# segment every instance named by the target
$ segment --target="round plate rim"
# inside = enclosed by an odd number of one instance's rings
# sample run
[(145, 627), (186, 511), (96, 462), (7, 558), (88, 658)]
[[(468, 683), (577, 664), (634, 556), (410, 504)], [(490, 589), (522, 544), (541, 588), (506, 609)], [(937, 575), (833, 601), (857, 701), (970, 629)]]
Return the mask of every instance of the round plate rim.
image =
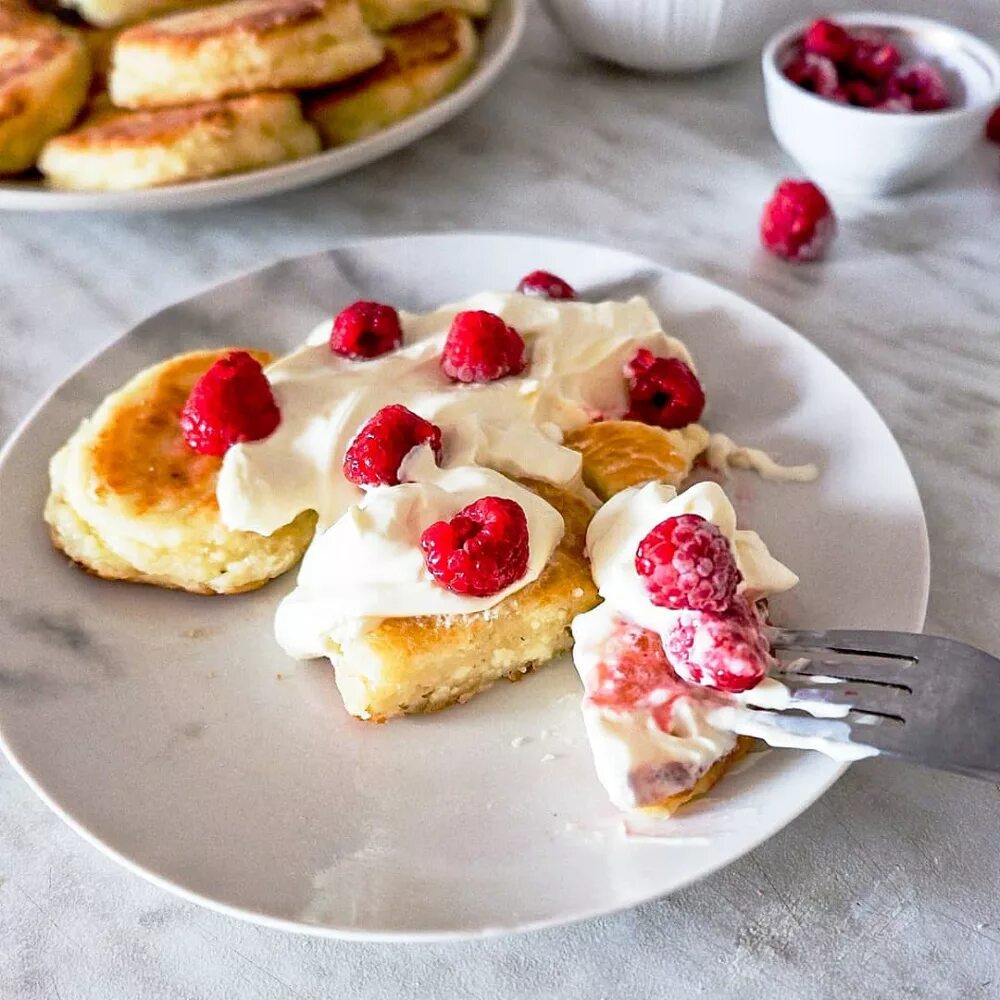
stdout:
[(506, 20), (505, 32), (499, 36), (495, 49), (482, 58), (472, 73), (457, 89), (416, 114), (362, 140), (284, 163), (214, 178), (130, 191), (88, 192), (51, 190), (34, 183), (0, 179), (0, 211), (49, 212), (151, 212), (193, 209), (246, 201), (307, 186), (341, 176), (411, 145), (468, 109), (494, 85), (515, 54), (525, 30), (528, 0), (497, 0), (506, 6), (493, 12), (491, 24)]
[[(47, 793), (9, 746), (0, 725), (0, 748), (17, 773), (53, 812), (88, 843), (135, 875), (188, 901), (253, 924), (312, 937), (352, 941), (434, 943), (465, 941), (523, 933), (578, 923), (593, 918), (622, 912), (648, 901), (666, 897), (730, 865), (770, 839), (810, 808), (847, 771), (849, 764), (835, 764), (826, 777), (798, 802), (796, 810), (776, 825), (741, 843), (737, 851), (677, 880), (667, 892), (656, 891), (607, 906), (598, 906), (569, 915), (473, 930), (405, 932), (349, 929), (280, 918), (262, 912), (225, 903), (191, 890), (148, 869), (91, 833)], [(590, 240), (503, 231), (469, 230), (449, 232), (419, 231), (339, 242), (314, 253), (280, 258), (264, 266), (248, 269), (210, 284), (180, 300), (157, 309), (102, 344), (50, 389), (17, 425), (0, 448), (0, 474), (9, 453), (62, 386), (145, 323), (187, 301), (279, 266), (323, 256), (331, 251), (370, 248), (403, 240), (480, 239), (548, 240), (591, 250), (625, 253), (667, 275), (680, 276), (711, 288), (718, 298), (738, 302), (742, 308), (782, 328), (784, 332), (838, 370), (881, 423), (904, 466), (921, 514), (919, 598), (917, 613), (910, 627), (915, 631), (923, 629), (929, 600), (930, 551), (925, 509), (909, 463), (894, 434), (870, 399), (844, 370), (808, 338), (752, 300), (700, 275), (677, 269), (649, 257)]]

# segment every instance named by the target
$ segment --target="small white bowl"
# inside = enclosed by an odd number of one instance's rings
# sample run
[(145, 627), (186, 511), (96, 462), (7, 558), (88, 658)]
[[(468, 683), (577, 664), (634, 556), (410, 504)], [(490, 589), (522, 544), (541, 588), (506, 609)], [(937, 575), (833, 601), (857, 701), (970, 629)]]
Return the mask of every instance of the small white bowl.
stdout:
[(784, 30), (770, 40), (762, 53), (767, 109), (772, 131), (784, 150), (797, 161), (810, 178), (824, 188), (855, 195), (880, 196), (910, 188), (938, 174), (960, 157), (982, 134), (986, 121), (1000, 97), (1000, 57), (990, 45), (974, 36), (940, 22), (918, 17), (872, 12), (835, 15), (834, 20), (846, 26), (882, 28), (912, 56), (934, 62), (947, 77), (957, 106), (936, 112), (895, 113), (871, 110), (833, 102), (799, 87), (785, 77), (782, 70), (796, 41), (808, 26), (805, 22)]
[(552, 18), (577, 48), (593, 56), (635, 69), (657, 72), (688, 72), (717, 66), (746, 57), (757, 51), (771, 32), (803, 10), (803, 0), (544, 0)]

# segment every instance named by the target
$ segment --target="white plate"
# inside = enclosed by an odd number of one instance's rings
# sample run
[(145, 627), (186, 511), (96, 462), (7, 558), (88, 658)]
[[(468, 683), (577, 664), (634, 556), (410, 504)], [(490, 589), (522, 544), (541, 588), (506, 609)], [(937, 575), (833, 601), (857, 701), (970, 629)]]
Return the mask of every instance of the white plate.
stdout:
[(514, 54), (524, 30), (526, 0), (497, 0), (483, 34), (481, 56), (473, 73), (455, 91), (419, 113), (368, 138), (352, 144), (271, 167), (195, 182), (136, 191), (116, 192), (75, 192), (50, 190), (39, 181), (0, 180), (0, 209), (27, 211), (158, 211), (201, 207), (248, 200), (304, 186), (347, 173), (413, 143), (464, 111), (491, 87)]
[(509, 288), (530, 268), (545, 267), (567, 276), (586, 297), (645, 293), (698, 359), (710, 402), (709, 423), (790, 461), (817, 460), (824, 474), (812, 485), (774, 485), (739, 472), (730, 487), (740, 513), (803, 578), (799, 589), (774, 603), (776, 620), (798, 625), (921, 628), (928, 592), (928, 549), (922, 508), (904, 457), (875, 410), (842, 372), (806, 340), (760, 309), (713, 284), (622, 252), (548, 239), (489, 235), (390, 238), (286, 262), (216, 288), (152, 317), (86, 364), (29, 418), (0, 465), (0, 504), (4, 523), (0, 594), (4, 647), (0, 676), (0, 736), (11, 759), (42, 797), (77, 830), (134, 871), (201, 903), (259, 922), (325, 935), (409, 939), (476, 935), (548, 925), (622, 908), (676, 889), (735, 859), (792, 820), (834, 781), (842, 768), (817, 754), (766, 752), (672, 822), (670, 840), (626, 839), (594, 775), (577, 707), (578, 683), (569, 661), (552, 664), (516, 685), (502, 684), (460, 708), (376, 727), (346, 717), (326, 662), (294, 666), (271, 639), (272, 610), (295, 574), (250, 596), (212, 599), (91, 579), (51, 550), (40, 514), (47, 488), (46, 459), (104, 395), (140, 368), (181, 350), (239, 341), (283, 351), (348, 300), (364, 295), (420, 310), (486, 287)]

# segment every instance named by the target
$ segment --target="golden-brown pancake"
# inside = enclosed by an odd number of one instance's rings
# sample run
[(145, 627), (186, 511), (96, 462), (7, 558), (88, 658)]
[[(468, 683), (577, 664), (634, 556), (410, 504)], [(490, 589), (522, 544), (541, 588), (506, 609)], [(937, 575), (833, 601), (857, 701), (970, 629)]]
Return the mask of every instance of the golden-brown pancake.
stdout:
[(184, 182), (272, 165), (318, 152), (321, 144), (314, 128), (303, 119), (296, 95), (275, 92), (201, 103), (184, 107), (131, 112), (111, 108), (99, 99), (91, 116), (74, 130), (50, 140), (42, 152), (38, 165), (52, 186), (78, 190), (127, 190)]
[[(229, 351), (197, 351), (170, 359), (140, 373), (102, 403), (53, 458), (50, 467), (51, 491), (44, 511), (54, 545), (90, 572), (105, 578), (148, 583), (205, 594), (238, 593), (256, 588), (295, 565), (312, 537), (316, 516), (310, 510), (268, 537), (226, 528), (221, 522), (214, 489), (222, 458), (195, 453), (184, 443), (178, 416), (196, 380), (216, 361)], [(265, 352), (251, 352), (262, 364), (269, 360)]]
[(363, 138), (416, 113), (456, 87), (473, 69), (479, 46), (478, 37), (470, 18), (449, 9), (385, 35), (386, 54), (382, 63), (358, 77), (311, 95), (304, 100), (306, 115), (318, 128), (326, 145), (335, 146)]
[(349, 78), (381, 62), (383, 45), (362, 19), (358, 0), (235, 0), (223, 4), (153, 20), (123, 31), (115, 46), (109, 90), (115, 105), (134, 109), (177, 105), (266, 90), (312, 88)]
[(83, 105), (90, 81), (90, 57), (79, 33), (61, 25), (52, 18), (37, 14), (21, 4), (1, 3), (0, 8), (0, 174), (21, 172), (33, 166), (42, 147), (49, 138), (70, 125)]

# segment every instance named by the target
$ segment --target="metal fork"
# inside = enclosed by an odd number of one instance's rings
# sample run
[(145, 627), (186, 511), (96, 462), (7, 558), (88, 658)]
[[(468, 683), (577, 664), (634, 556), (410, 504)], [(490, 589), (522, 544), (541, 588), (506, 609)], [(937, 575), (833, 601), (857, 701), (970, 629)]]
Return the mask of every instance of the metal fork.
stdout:
[[(847, 630), (813, 631), (773, 629), (770, 635), (783, 666), (774, 675), (795, 693), (787, 711), (757, 709), (787, 733), (847, 741), (926, 766), (995, 781), (1000, 780), (1000, 660), (974, 647), (949, 639), (910, 633)], [(836, 722), (798, 714), (795, 709), (824, 711), (824, 706), (849, 705), (851, 710)]]

